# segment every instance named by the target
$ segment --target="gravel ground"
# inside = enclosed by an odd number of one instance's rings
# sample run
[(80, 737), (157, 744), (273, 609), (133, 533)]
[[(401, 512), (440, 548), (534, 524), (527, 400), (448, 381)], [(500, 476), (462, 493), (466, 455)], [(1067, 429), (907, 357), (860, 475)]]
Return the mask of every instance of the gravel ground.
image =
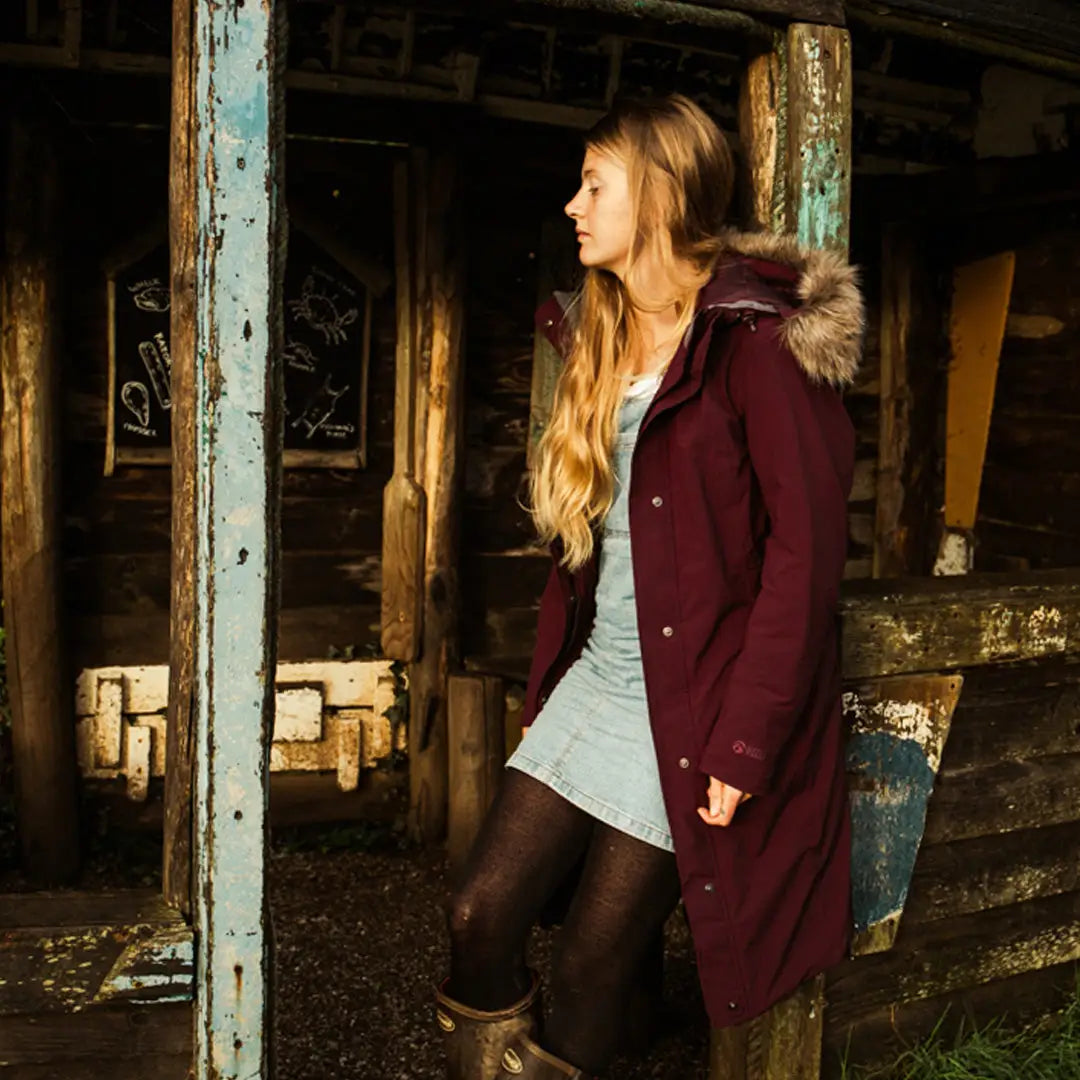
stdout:
[[(431, 852), (380, 854), (346, 851), (338, 853), (277, 852), (271, 858), (270, 881), (277, 963), (276, 1044), (277, 1080), (445, 1080), (442, 1040), (432, 1013), (433, 984), (445, 973), (448, 954), (441, 903), (446, 891), (444, 860)], [(708, 1028), (693, 966), (693, 953), (682, 915), (676, 912), (666, 928), (665, 1009), (661, 1033), (647, 1055), (616, 1062), (608, 1075), (626, 1080), (706, 1080)], [(529, 960), (545, 972), (553, 931), (536, 930)]]

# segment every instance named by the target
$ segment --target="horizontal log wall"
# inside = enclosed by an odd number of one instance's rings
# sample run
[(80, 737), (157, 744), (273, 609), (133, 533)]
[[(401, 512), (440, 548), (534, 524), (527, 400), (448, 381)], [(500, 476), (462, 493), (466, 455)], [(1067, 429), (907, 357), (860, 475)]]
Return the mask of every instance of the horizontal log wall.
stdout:
[(1029, 242), (1018, 249), (1013, 290), (1000, 366), (976, 531), (976, 568), (1017, 570), (1080, 565), (1080, 463), (1077, 456), (1080, 425), (1080, 287), (1075, 270), (1080, 241), (1080, 204), (1032, 210)]
[(1003, 1014), (1018, 1022), (1055, 1009), (1075, 984), (1075, 961), (1080, 958), (1080, 867), (1075, 856), (1080, 837), (1080, 657), (968, 670), (928, 809), (926, 829), (895, 946), (890, 951), (844, 962), (829, 972), (823, 1077), (838, 1079), (842, 1054), (863, 1065), (891, 1059), (906, 1041), (925, 1037), (945, 1013), (944, 1033)]

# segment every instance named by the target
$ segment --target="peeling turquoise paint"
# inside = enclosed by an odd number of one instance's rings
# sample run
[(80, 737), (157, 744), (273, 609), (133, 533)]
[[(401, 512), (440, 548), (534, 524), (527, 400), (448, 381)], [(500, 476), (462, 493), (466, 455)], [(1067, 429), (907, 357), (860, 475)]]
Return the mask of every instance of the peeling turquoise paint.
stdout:
[(271, 564), (268, 463), (277, 461), (279, 434), (263, 418), (277, 415), (271, 399), (275, 287), (277, 191), (274, 62), (277, 51), (274, 0), (195, 0), (195, 92), (197, 117), (196, 372), (196, 624), (195, 727), (196, 997), (195, 1067), (198, 1080), (249, 1080), (267, 1077), (269, 968), (264, 920), (266, 785), (272, 661), (268, 651), (268, 581)]
[(927, 803), (933, 787), (935, 772), (918, 742), (883, 732), (852, 733), (847, 745), (847, 768), (853, 778), (851, 788), (852, 840), (852, 897), (855, 931), (861, 931), (902, 911), (925, 826)]
[(818, 138), (803, 145), (803, 177), (797, 201), (796, 231), (801, 243), (816, 248), (836, 249), (847, 244), (845, 184), (840, 165), (842, 158), (841, 148), (834, 138)]

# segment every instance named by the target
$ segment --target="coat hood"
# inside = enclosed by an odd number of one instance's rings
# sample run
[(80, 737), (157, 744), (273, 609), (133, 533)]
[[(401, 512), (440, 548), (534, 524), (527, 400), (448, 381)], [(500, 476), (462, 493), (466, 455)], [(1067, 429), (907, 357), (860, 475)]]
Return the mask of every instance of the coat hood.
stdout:
[[(699, 311), (724, 311), (779, 315), (783, 342), (812, 380), (842, 387), (852, 383), (860, 362), (865, 324), (864, 306), (856, 270), (840, 254), (801, 246), (793, 236), (728, 229), (722, 233), (728, 255), (720, 261), (714, 274), (698, 294)], [(537, 323), (564, 356), (569, 343), (567, 320), (572, 320), (573, 294), (558, 292), (537, 312)]]
[(758, 307), (756, 302), (765, 301), (782, 320), (782, 340), (811, 379), (842, 387), (851, 383), (857, 371), (861, 355), (865, 325), (865, 313), (856, 270), (838, 253), (804, 247), (791, 235), (727, 230), (722, 234), (728, 251), (735, 257), (723, 263), (703, 291), (702, 306), (739, 307)]

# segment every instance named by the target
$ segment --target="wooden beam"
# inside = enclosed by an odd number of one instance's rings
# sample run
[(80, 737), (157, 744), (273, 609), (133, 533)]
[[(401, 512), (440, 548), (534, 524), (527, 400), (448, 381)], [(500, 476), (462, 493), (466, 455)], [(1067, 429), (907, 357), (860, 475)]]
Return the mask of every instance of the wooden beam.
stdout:
[(743, 207), (745, 219), (753, 226), (779, 232), (785, 227), (787, 174), (786, 163), (786, 122), (787, 82), (786, 47), (751, 56), (744, 69), (741, 80), (738, 114), (738, 128), (741, 147)]
[(452, 875), (459, 872), (469, 855), (485, 814), (494, 796), (504, 771), (506, 756), (504, 690), (503, 679), (494, 676), (472, 675), (455, 675), (450, 677), (448, 686), (449, 764), (448, 860)]
[(404, 19), (401, 50), (398, 59), (398, 77), (404, 79), (408, 77), (412, 70), (414, 59), (416, 21), (416, 11), (411, 7), (406, 11)]
[(825, 1001), (825, 976), (821, 974), (804, 982), (797, 990), (761, 1015), (741, 1024), (721, 1029), (712, 1029), (710, 1056), (710, 1076), (727, 1080), (819, 1080)]
[(618, 93), (621, 80), (621, 69), (624, 50), (624, 40), (618, 36), (610, 36), (608, 40), (609, 62), (608, 75), (604, 97), (605, 107), (610, 109)]
[(108, 49), (113, 49), (117, 47), (119, 36), (119, 0), (108, 0), (105, 19), (105, 44)]
[[(1033, 50), (1072, 55), (1080, 59), (1080, 13), (1072, 0), (1033, 0), (1021, 5), (1009, 0), (894, 0), (888, 7), (889, 14), (931, 22), (940, 29), (955, 28), (971, 34), (986, 34), (997, 40)], [(865, 6), (863, 2), (856, 2), (855, 7)]]
[(1073, 570), (1031, 571), (1016, 577), (994, 574), (973, 574), (961, 577), (907, 578), (899, 590), (896, 582), (870, 580), (845, 582), (841, 595), (843, 673), (847, 679), (874, 678), (892, 674), (933, 672), (1080, 653), (1080, 572)]
[(394, 217), (397, 329), (394, 416), (394, 473), (383, 492), (382, 617), (381, 643), (385, 657), (411, 662), (419, 653), (423, 605), (423, 552), (426, 508), (423, 488), (415, 479), (415, 343), (413, 321), (413, 262), (411, 250), (409, 171), (407, 161), (401, 160), (394, 165), (393, 211)]
[(947, 20), (912, 17), (902, 12), (882, 8), (869, 0), (849, 0), (845, 5), (850, 22), (884, 33), (902, 35), (936, 41), (952, 48), (966, 50), (1054, 75), (1075, 78), (1080, 74), (1080, 56), (1068, 45), (1058, 49), (1044, 44), (1035, 45), (1011, 35), (996, 36), (989, 32), (982, 32), (963, 21)]
[(272, 996), (268, 906), (265, 882), (267, 760), (273, 719), (281, 437), (281, 294), (284, 265), (284, 231), (280, 210), (284, 96), (279, 65), (283, 42), (284, 5), (271, 0), (244, 5), (195, 0), (192, 60), (195, 109), (195, 178), (192, 220), (196, 221), (194, 334), (196, 360), (194, 386), (195, 621), (195, 816), (197, 981), (194, 1062), (196, 1080), (262, 1080), (270, 1075), (270, 1001)]
[(78, 871), (79, 837), (74, 730), (60, 579), (60, 386), (59, 313), (61, 306), (62, 196), (59, 150), (51, 132), (26, 113), (16, 113), (10, 125), (7, 192), (6, 257), (0, 282), (0, 359), (3, 405), (0, 457), (3, 598), (16, 791), (15, 798), (21, 857), (26, 872), (39, 883), (68, 883)]
[(924, 574), (929, 570), (930, 535), (933, 523), (932, 507), (940, 377), (936, 365), (916, 362), (936, 340), (938, 307), (931, 288), (926, 287), (933, 274), (925, 262), (922, 224), (908, 221), (885, 226), (882, 236), (880, 335), (879, 432), (872, 570), (874, 578)]
[(62, 42), (61, 46), (63, 50), (66, 63), (70, 66), (79, 67), (83, 25), (83, 7), (82, 0), (64, 0), (63, 13)]
[(796, 23), (787, 29), (787, 155), (786, 228), (808, 246), (847, 252), (850, 222), (852, 143), (852, 69), (850, 33), (839, 28)]
[(954, 275), (950, 330), (951, 359), (948, 377), (947, 427), (945, 451), (945, 494), (944, 531), (934, 574), (964, 573), (971, 568), (973, 551), (972, 540), (992, 412), (1000, 354), (1005, 331), (1015, 265), (1015, 252), (1007, 252), (957, 268)]
[(344, 45), (344, 35), (348, 10), (344, 4), (340, 3), (334, 6), (330, 19), (329, 26), (330, 52), (330, 69), (333, 73), (341, 70)]
[(171, 476), (170, 663), (163, 835), (163, 893), (167, 902), (189, 917), (192, 909), (192, 812), (195, 664), (193, 625), (195, 614), (195, 363), (195, 252), (197, 225), (195, 214), (195, 145), (194, 50), (191, 0), (174, 0), (172, 15), (173, 70), (171, 116), (169, 185), (171, 391)]
[(427, 211), (418, 223), (417, 276), (425, 281), (417, 290), (418, 339), (426, 343), (416, 420), (418, 441), (423, 442), (423, 453), (417, 453), (427, 508), (423, 582), (422, 649), (410, 672), (410, 729), (411, 825), (415, 836), (428, 841), (442, 838), (446, 831), (448, 794), (447, 688), (449, 675), (460, 665), (460, 590), (458, 573), (462, 469), (464, 461), (464, 334), (465, 255), (461, 206), (462, 177), (456, 157), (444, 151), (429, 166), (415, 169), (416, 181), (427, 189), (419, 202)]

